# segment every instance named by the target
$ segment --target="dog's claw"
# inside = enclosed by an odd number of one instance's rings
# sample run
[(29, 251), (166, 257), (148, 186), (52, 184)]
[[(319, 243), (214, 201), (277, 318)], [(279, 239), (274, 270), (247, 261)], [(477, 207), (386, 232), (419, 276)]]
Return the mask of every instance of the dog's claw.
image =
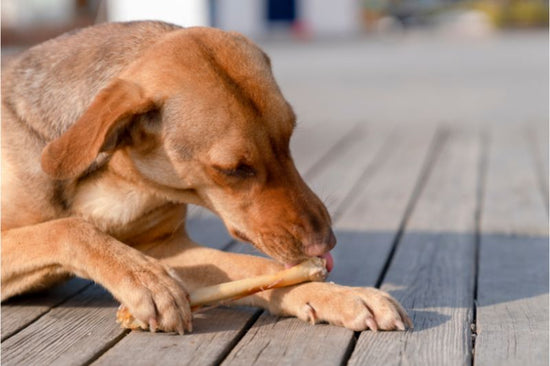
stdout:
[(396, 328), (401, 331), (405, 331), (405, 327), (404, 323), (400, 320), (396, 320), (395, 323)]
[(150, 318), (149, 321), (149, 329), (151, 333), (155, 333), (157, 331), (158, 327), (158, 323), (156, 319), (154, 318)]
[(408, 329), (412, 330), (414, 329), (414, 325), (412, 321), (409, 316), (405, 314), (405, 321)]
[(315, 310), (309, 303), (307, 303), (304, 308), (306, 315), (306, 321), (313, 325), (315, 325), (318, 321)]
[(371, 317), (367, 317), (366, 320), (366, 324), (368, 328), (375, 332), (379, 331), (378, 330), (378, 326), (375, 320)]
[(177, 333), (180, 335), (184, 335), (185, 331), (184, 333), (184, 329), (183, 324), (182, 326), (181, 324), (177, 326)]

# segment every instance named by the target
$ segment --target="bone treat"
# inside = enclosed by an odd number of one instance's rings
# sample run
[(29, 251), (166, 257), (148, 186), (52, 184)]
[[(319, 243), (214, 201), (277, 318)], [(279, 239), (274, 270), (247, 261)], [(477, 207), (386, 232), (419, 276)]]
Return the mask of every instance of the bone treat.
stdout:
[[(190, 300), (191, 310), (195, 311), (204, 306), (211, 306), (224, 304), (258, 292), (276, 288), (285, 287), (305, 282), (314, 281), (324, 281), (327, 276), (326, 264), (324, 259), (318, 258), (311, 258), (290, 268), (271, 275), (264, 275), (220, 284), (197, 289), (190, 293)], [(148, 330), (148, 325), (134, 318), (125, 306), (121, 305), (118, 310), (116, 315), (117, 321), (123, 328), (132, 329), (139, 329)]]

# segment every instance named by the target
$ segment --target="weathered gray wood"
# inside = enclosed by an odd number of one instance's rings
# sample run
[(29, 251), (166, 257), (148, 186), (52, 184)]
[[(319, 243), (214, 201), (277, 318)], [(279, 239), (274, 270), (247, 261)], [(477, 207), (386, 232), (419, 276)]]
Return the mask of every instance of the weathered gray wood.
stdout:
[(548, 223), (546, 210), (538, 188), (537, 177), (530, 154), (528, 143), (524, 137), (526, 133), (521, 129), (502, 129), (496, 128), (492, 132), (489, 144), (491, 152), (489, 156), (488, 166), (487, 183), (483, 208), (482, 229), (484, 233), (507, 233), (517, 235), (533, 235), (548, 236)]
[(429, 154), (436, 137), (436, 131), (433, 126), (411, 132), (397, 134), (391, 142), (393, 149), (389, 150), (385, 162), (378, 167), (372, 176), (364, 182), (335, 224), (338, 234), (339, 243), (332, 252), (336, 263), (335, 268), (330, 278), (335, 282), (350, 285), (374, 285), (384, 266), (386, 259), (389, 254), (408, 206), (425, 164), (429, 158)]
[(331, 123), (319, 124), (306, 124), (298, 123), (291, 139), (290, 148), (296, 167), (301, 174), (306, 175), (317, 165), (322, 167), (323, 160), (329, 154), (333, 153), (334, 149), (338, 149), (338, 146), (346, 143), (356, 126), (355, 124), (347, 123), (335, 124)]
[(548, 215), (539, 194), (533, 164), (529, 164), (529, 148), (520, 132), (497, 129), (492, 134), (481, 223), (481, 236), (479, 264), (477, 322), (477, 334), (475, 352), (475, 365), (548, 365)]
[(471, 365), (470, 327), (472, 318), (475, 268), (475, 216), (477, 201), (478, 168), (480, 144), (475, 134), (454, 132), (450, 134), (438, 155), (427, 181), (420, 194), (409, 219), (390, 266), (384, 278), (382, 289), (391, 293), (407, 308), (415, 326), (414, 332), (396, 333), (380, 338), (378, 333), (362, 332), (349, 362), (353, 365), (398, 365), (404, 363), (414, 365)]
[(326, 325), (318, 325), (314, 327), (292, 318), (282, 318), (274, 317), (264, 313), (231, 352), (221, 365), (338, 365), (340, 360), (334, 355), (339, 355), (347, 349), (352, 332), (343, 328)]
[(549, 128), (548, 123), (545, 123), (541, 126), (530, 126), (527, 130), (527, 135), (528, 143), (531, 149), (533, 160), (536, 170), (539, 186), (539, 188), (547, 210), (549, 209), (549, 165), (550, 167), (549, 158)]
[(549, 301), (548, 292), (548, 238), (488, 234), (483, 236), (481, 244), (477, 317), (477, 335), (475, 349), (475, 364), (480, 366), (493, 365), (549, 365), (548, 305)]
[(34, 321), (42, 315), (46, 313), (53, 307), (73, 296), (90, 284), (90, 282), (79, 278), (73, 278), (64, 283), (43, 292), (13, 298), (2, 304), (1, 311), (1, 325), (2, 341)]
[[(338, 219), (334, 216), (340, 205), (356, 185), (362, 177), (367, 169), (378, 162), (377, 159), (381, 159), (389, 146), (389, 140), (392, 129), (387, 127), (380, 127), (375, 129), (368, 125), (358, 126), (339, 149), (326, 159), (324, 169), (310, 174), (306, 175), (306, 181), (317, 195), (323, 200), (333, 219)], [(326, 166), (330, 163), (330, 167)]]
[[(247, 333), (228, 356), (224, 364), (252, 364), (273, 365), (286, 364), (315, 365), (319, 364), (334, 365), (342, 363), (353, 337), (353, 332), (342, 328), (327, 325), (312, 326), (294, 318), (280, 319), (264, 313), (255, 328)], [(392, 139), (385, 142), (394, 146), (398, 153), (389, 155), (372, 174), (367, 176), (364, 184), (376, 186), (387, 183), (391, 176), (396, 178), (393, 182), (394, 189), (400, 191), (405, 201), (410, 197), (433, 138), (434, 130), (429, 129), (412, 135), (391, 135)], [(364, 231), (364, 227), (358, 226), (356, 230), (339, 236), (340, 242), (333, 251), (335, 259), (335, 268), (329, 279), (338, 283), (361, 286), (373, 286), (380, 274), (368, 268), (371, 263), (382, 263), (373, 267), (381, 269), (385, 258), (369, 257), (371, 251), (369, 239), (376, 238), (378, 249), (383, 248), (385, 255), (390, 251), (393, 235), (376, 235), (372, 237)], [(358, 164), (357, 159), (370, 160), (368, 165), (363, 162), (363, 169), (375, 162), (372, 158), (382, 159), (381, 151), (387, 152), (382, 143), (367, 154), (362, 154), (354, 148), (350, 149), (356, 154), (343, 154), (342, 159), (334, 173), (339, 179), (329, 179), (321, 174), (316, 178), (330, 183), (335, 190), (342, 186), (342, 192), (338, 192), (333, 207), (346, 197), (344, 187), (349, 192), (354, 187), (352, 194), (358, 194), (357, 200), (362, 199), (364, 191), (342, 178), (350, 175), (359, 179), (360, 175), (352, 172)], [(394, 231), (396, 231), (406, 206), (406, 202), (399, 205), (394, 205)], [(369, 141), (382, 140), (375, 133), (370, 135), (367, 133), (363, 139), (355, 142), (366, 151), (365, 147), (370, 145)], [(347, 213), (343, 217), (336, 220), (336, 227), (343, 220)], [(377, 214), (364, 211), (360, 215)], [(267, 327), (263, 324), (274, 324)]]
[(91, 359), (117, 339), (124, 335), (124, 331), (115, 322), (115, 316), (117, 304), (105, 290), (98, 286), (92, 286), (65, 303), (53, 309), (36, 321), (2, 343), (2, 365), (80, 365)]
[(193, 322), (193, 333), (182, 336), (171, 334), (159, 333), (155, 334), (147, 332), (132, 332), (96, 361), (94, 365), (204, 365), (216, 365), (230, 349), (236, 340), (247, 327), (248, 323), (255, 319), (256, 309), (242, 308), (233, 309), (221, 308), (216, 308), (195, 315)]

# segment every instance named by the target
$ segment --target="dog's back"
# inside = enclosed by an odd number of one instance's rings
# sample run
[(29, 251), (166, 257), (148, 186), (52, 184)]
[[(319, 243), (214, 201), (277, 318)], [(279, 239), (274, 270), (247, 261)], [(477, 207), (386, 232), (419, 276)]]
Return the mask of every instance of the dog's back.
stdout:
[(79, 30), (68, 33), (30, 49), (11, 62), (3, 74), (3, 102), (28, 126), (48, 140), (56, 138), (80, 117), (98, 91), (103, 87), (129, 63), (137, 58), (140, 52), (149, 47), (164, 34), (180, 27), (160, 22), (131, 22), (129, 23), (111, 23)]
[(41, 169), (40, 156), (45, 145), (62, 134), (81, 116), (99, 90), (103, 87), (128, 64), (138, 57), (140, 53), (154, 43), (166, 33), (181, 28), (170, 24), (159, 22), (131, 22), (106, 24), (70, 32), (32, 48), (13, 58), (2, 67), (2, 230), (64, 216), (62, 193), (72, 189), (60, 181), (52, 181)]

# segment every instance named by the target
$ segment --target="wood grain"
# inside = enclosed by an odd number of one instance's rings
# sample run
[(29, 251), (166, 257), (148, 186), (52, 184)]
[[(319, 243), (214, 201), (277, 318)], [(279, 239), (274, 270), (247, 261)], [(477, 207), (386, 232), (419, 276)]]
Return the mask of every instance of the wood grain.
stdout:
[(483, 233), (495, 233), (534, 236), (548, 236), (548, 217), (543, 199), (538, 188), (537, 176), (524, 130), (520, 129), (496, 129), (492, 131), (489, 143), (490, 152), (487, 169), (487, 180), (483, 205), (482, 226)]
[(2, 304), (1, 311), (1, 327), (2, 341), (11, 336), (46, 313), (51, 309), (76, 294), (90, 284), (90, 282), (79, 278), (73, 278), (64, 283), (43, 292), (16, 297)]
[(114, 322), (117, 304), (105, 290), (98, 286), (92, 286), (63, 304), (51, 310), (45, 315), (2, 343), (2, 365), (81, 365), (94, 357), (126, 333)]
[(231, 352), (221, 365), (335, 365), (339, 364), (342, 352), (347, 348), (352, 332), (343, 328), (326, 325), (311, 326), (293, 318), (282, 318), (274, 317), (264, 313)]
[(243, 308), (232, 309), (222, 308), (216, 308), (194, 316), (193, 325), (193, 333), (182, 336), (172, 334), (158, 333), (157, 334), (139, 331), (132, 332), (96, 361), (93, 365), (177, 365), (215, 365), (228, 353), (234, 343), (248, 327), (249, 322), (253, 321), (258, 310)]
[(415, 327), (413, 332), (385, 334), (380, 338), (378, 333), (362, 332), (350, 360), (351, 365), (376, 364), (398, 365), (402, 363), (414, 365), (469, 365), (471, 361), (470, 328), (473, 306), (475, 266), (475, 219), (479, 153), (480, 142), (476, 135), (470, 133), (452, 132), (438, 153), (437, 159), (407, 223), (405, 229), (383, 283), (382, 288), (395, 296), (410, 313)]
[(299, 123), (296, 128), (292, 136), (290, 144), (291, 152), (296, 166), (299, 172), (304, 175), (308, 175), (312, 170), (323, 169), (323, 164), (324, 160), (334, 153), (335, 150), (338, 150), (340, 145), (345, 144), (350, 139), (357, 127), (357, 123), (329, 124), (305, 124)]
[(548, 213), (549, 207), (549, 169), (550, 165), (549, 158), (549, 127), (548, 123), (544, 123), (543, 126), (528, 126), (526, 133), (527, 142), (530, 147), (531, 152), (536, 171), (540, 191)]
[(529, 148), (522, 132), (496, 129), (492, 135), (489, 152), (486, 191), (481, 219), (481, 236), (479, 264), (477, 326), (475, 361), (477, 365), (548, 365), (548, 319), (548, 216), (538, 189), (533, 164), (529, 164)]

